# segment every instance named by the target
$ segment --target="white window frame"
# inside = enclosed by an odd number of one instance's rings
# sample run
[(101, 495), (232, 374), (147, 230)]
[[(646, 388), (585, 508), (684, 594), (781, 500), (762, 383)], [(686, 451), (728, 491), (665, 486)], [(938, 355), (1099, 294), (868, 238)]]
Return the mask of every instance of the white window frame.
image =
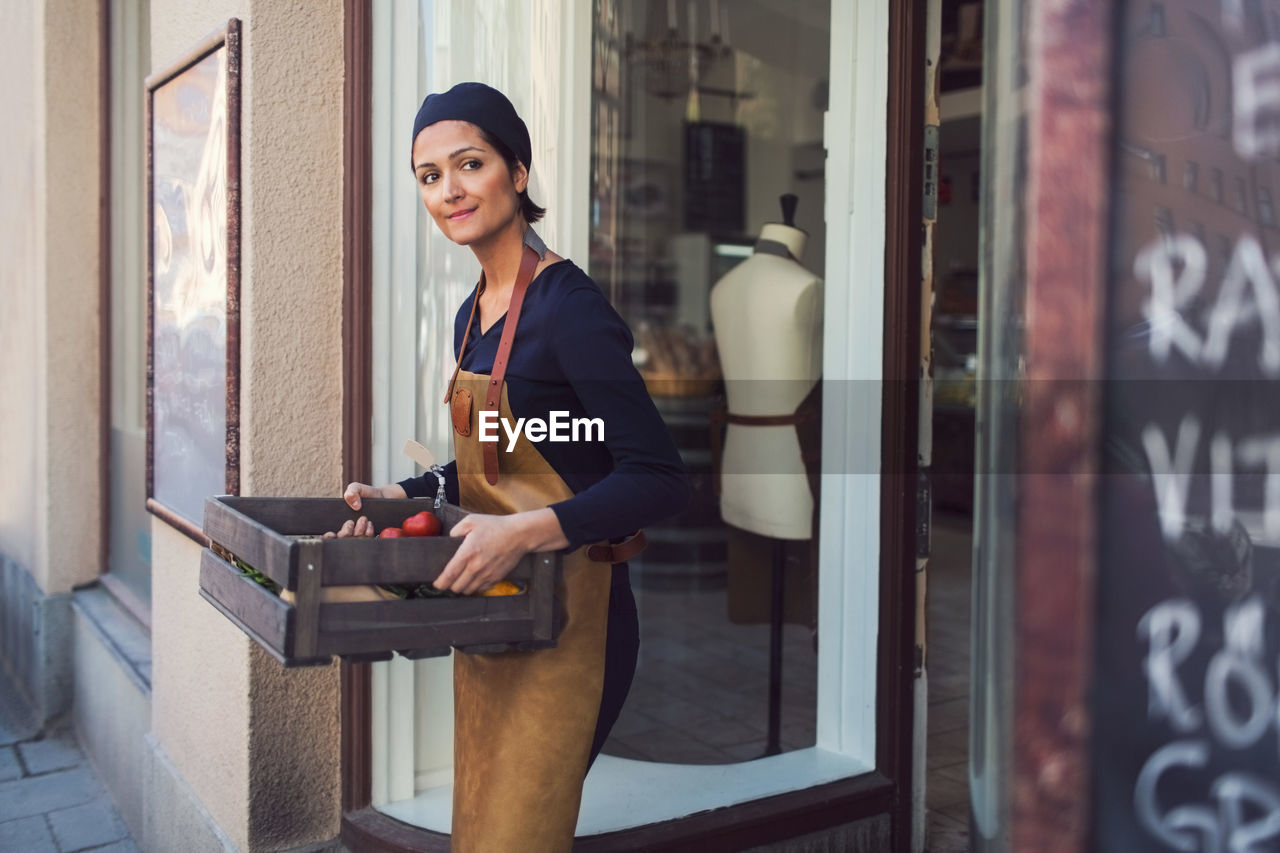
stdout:
[[(819, 645), (816, 746), (729, 765), (678, 765), (600, 756), (587, 779), (577, 834), (593, 835), (656, 823), (863, 774), (875, 767), (880, 544), (880, 480), (888, 76), (888, 1), (832, 0), (831, 30), (840, 49), (830, 50), (830, 106), (823, 129), (827, 151), (824, 376), (833, 390), (824, 406), (820, 560)], [(557, 144), (549, 149), (541, 195), (551, 200), (548, 228), (539, 230), (572, 258), (586, 259), (589, 242), (592, 0), (559, 0), (561, 117)], [(414, 337), (403, 328), (375, 351), (375, 471), (383, 477), (401, 476), (391, 455), (414, 419), (386, 405), (391, 387), (414, 387), (417, 377), (394, 375), (389, 365), (416, 364)], [(400, 784), (388, 785), (375, 771), (373, 804), (389, 816), (435, 831), (450, 833), (452, 789), (449, 768), (416, 773), (415, 794), (404, 789), (415, 774), (400, 768)], [(390, 96), (391, 112), (384, 111), (375, 87), (375, 293), (387, 291), (380, 259), (414, 257), (414, 274), (395, 274), (393, 288), (410, 287), (399, 300), (415, 299), (421, 253), (396, 241), (412, 239), (414, 232), (378, 227), (381, 138), (397, 139), (416, 101), (397, 88)], [(444, 668), (423, 676), (422, 663), (395, 661), (374, 680), (374, 750), (387, 754), (389, 728), (414, 724), (413, 706), (396, 708), (390, 697), (422, 695), (422, 678), (449, 690)], [(417, 323), (414, 315), (377, 302), (374, 329)], [(413, 58), (400, 55), (397, 73), (412, 73)], [(412, 677), (418, 672), (419, 688), (414, 692), (395, 680)], [(451, 720), (432, 719), (431, 728), (451, 733)], [(375, 65), (379, 60), (380, 35), (375, 29)], [(539, 22), (555, 21), (544, 9)]]

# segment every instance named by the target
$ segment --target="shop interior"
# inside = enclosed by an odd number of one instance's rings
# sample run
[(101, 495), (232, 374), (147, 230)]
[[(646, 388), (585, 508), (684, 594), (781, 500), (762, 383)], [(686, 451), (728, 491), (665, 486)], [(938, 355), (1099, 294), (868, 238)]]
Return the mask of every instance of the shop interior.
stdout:
[[(641, 625), (641, 657), (629, 700), (603, 752), (624, 758), (685, 764), (733, 763), (815, 745), (817, 685), (817, 526), (780, 538), (740, 527), (722, 506), (783, 471), (764, 465), (758, 478), (718, 478), (717, 440), (733, 441), (716, 416), (726, 394), (727, 330), (716, 328), (715, 292), (751, 254), (767, 222), (802, 233), (796, 265), (821, 282), (825, 256), (823, 123), (830, 49), (830, 3), (822, 0), (740, 0), (736, 2), (653, 0), (635, 3), (595, 3), (591, 272), (636, 334), (635, 359), (692, 475), (696, 497), (686, 512), (647, 531), (651, 546), (631, 567)], [(929, 851), (968, 850), (968, 782), (969, 630), (976, 391), (982, 44), (981, 2), (943, 1), (939, 208), (934, 236), (933, 367), (934, 374), (932, 555), (929, 563), (927, 797)], [(783, 208), (782, 196), (794, 195), (794, 214)], [(801, 452), (806, 467), (821, 463)]]
[[(831, 10), (825, 0), (743, 0), (736, 2), (597, 3), (593, 183), (592, 273), (636, 334), (635, 360), (694, 480), (695, 498), (684, 514), (645, 530), (651, 545), (631, 566), (641, 623), (641, 658), (629, 700), (603, 752), (620, 757), (684, 764), (726, 764), (814, 745), (817, 666), (815, 522), (811, 507), (793, 539), (770, 536), (722, 518), (722, 501), (750, 500), (752, 490), (765, 491), (772, 473), (717, 478), (715, 412), (725, 393), (721, 360), (727, 341), (717, 340), (712, 290), (751, 255), (765, 223), (784, 223), (781, 195), (793, 194), (795, 207), (785, 234), (804, 236), (796, 274), (820, 285), (824, 259), (822, 114), (825, 109)], [(775, 631), (770, 605), (774, 563), (784, 565), (784, 605)]]
[(943, 0), (941, 7), (939, 178), (937, 216), (933, 232), (932, 370), (933, 376), (931, 553), (927, 568), (927, 648), (928, 692), (926, 759), (926, 849), (935, 853), (969, 851), (969, 745), (971, 598), (975, 469), (975, 408), (977, 400), (979, 242), (982, 147), (982, 2)]

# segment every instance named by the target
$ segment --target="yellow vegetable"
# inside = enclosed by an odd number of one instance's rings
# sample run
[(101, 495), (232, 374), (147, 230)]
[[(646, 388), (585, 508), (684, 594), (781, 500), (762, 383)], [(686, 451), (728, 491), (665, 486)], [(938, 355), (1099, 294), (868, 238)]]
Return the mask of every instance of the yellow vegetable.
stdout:
[(525, 591), (522, 586), (514, 582), (507, 580), (502, 580), (491, 587), (480, 592), (479, 595), (489, 597), (515, 595), (521, 594)]

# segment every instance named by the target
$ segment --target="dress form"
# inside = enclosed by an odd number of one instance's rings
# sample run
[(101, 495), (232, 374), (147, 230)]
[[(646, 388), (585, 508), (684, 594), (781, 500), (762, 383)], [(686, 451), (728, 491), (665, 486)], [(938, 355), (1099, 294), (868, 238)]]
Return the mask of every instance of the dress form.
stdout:
[[(711, 312), (730, 414), (753, 416), (791, 415), (811, 392), (821, 376), (823, 300), (821, 280), (801, 265), (807, 233), (789, 224), (771, 223), (764, 225), (754, 254), (718, 281), (711, 290)], [(727, 524), (771, 538), (805, 540), (812, 536), (814, 502), (795, 425), (728, 424), (723, 451), (721, 514)]]

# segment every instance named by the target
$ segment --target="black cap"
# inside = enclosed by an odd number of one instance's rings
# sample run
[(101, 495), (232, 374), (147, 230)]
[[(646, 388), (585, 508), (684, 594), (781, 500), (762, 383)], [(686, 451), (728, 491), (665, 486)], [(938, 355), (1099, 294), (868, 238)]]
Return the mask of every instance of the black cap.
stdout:
[(464, 82), (456, 85), (446, 92), (429, 94), (420, 107), (414, 122), (411, 144), (425, 127), (441, 121), (458, 120), (472, 123), (506, 145), (526, 168), (531, 167), (531, 142), (528, 130), (509, 99), (496, 89), (480, 82)]

